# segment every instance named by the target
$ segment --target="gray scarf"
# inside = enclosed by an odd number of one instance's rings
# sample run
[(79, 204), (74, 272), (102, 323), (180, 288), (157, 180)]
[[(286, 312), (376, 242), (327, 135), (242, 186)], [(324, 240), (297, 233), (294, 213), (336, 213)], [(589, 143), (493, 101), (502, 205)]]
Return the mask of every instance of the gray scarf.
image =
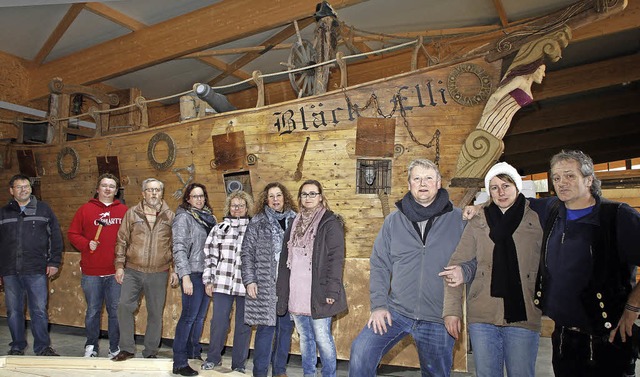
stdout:
[(296, 214), (293, 210), (289, 210), (282, 212), (278, 212), (274, 210), (269, 206), (265, 206), (265, 214), (269, 222), (269, 226), (271, 231), (272, 242), (271, 245), (274, 256), (276, 261), (278, 261), (280, 253), (282, 249), (282, 245), (284, 237), (284, 231), (279, 224), (279, 220), (285, 219), (286, 226), (290, 225), (289, 224), (289, 220), (295, 218)]

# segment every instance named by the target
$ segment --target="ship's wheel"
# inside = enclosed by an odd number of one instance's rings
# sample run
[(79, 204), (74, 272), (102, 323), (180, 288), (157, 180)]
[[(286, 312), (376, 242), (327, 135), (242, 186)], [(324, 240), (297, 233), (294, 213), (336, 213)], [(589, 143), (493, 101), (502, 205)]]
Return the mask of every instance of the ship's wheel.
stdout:
[[(287, 65), (289, 70), (307, 67), (316, 64), (316, 52), (311, 42), (307, 40), (300, 39), (291, 46), (291, 49)], [(290, 82), (294, 90), (297, 94), (299, 98), (313, 95), (315, 88), (315, 68), (310, 68), (305, 70), (289, 73)]]

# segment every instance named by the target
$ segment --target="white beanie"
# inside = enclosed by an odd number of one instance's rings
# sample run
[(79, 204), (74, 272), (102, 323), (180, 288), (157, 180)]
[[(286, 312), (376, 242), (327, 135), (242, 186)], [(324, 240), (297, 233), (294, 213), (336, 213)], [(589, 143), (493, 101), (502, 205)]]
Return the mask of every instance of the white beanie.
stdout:
[(509, 164), (505, 162), (499, 162), (492, 167), (488, 172), (485, 177), (485, 188), (488, 194), (490, 192), (489, 187), (491, 179), (501, 174), (505, 174), (511, 177), (517, 188), (518, 192), (522, 192), (522, 181), (521, 177), (515, 168)]

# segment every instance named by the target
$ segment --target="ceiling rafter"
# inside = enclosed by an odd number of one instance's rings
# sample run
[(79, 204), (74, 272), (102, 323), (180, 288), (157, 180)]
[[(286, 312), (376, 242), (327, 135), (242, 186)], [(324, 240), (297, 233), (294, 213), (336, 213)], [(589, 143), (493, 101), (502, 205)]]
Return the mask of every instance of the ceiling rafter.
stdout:
[[(355, 53), (359, 51), (361, 53), (366, 53), (374, 51), (364, 42), (362, 37), (354, 37), (352, 29), (341, 23), (340, 31), (341, 33), (341, 39), (344, 43), (351, 51)], [(367, 56), (367, 59), (369, 59), (373, 56)]]
[(99, 16), (107, 19), (115, 23), (132, 31), (137, 31), (147, 27), (147, 25), (131, 17), (101, 3), (95, 2), (90, 2), (85, 4), (85, 9)]
[[(258, 58), (270, 50), (275, 46), (296, 34), (296, 28), (293, 22), (271, 37), (266, 40), (260, 45), (265, 47), (261, 50), (247, 53), (229, 64), (226, 70), (216, 77), (209, 81), (209, 85), (214, 85), (230, 75), (237, 70)], [(300, 30), (305, 28), (314, 22), (314, 17), (305, 17), (307, 18), (300, 19), (296, 21)]]
[[(286, 0), (274, 0), (267, 2), (258, 2), (251, 0), (233, 0), (220, 2), (151, 26), (94, 46), (45, 64), (34, 70), (29, 86), (28, 95), (29, 99), (39, 98), (48, 94), (48, 82), (54, 77), (60, 77), (66, 82), (85, 85), (102, 81), (144, 68), (165, 62), (190, 53), (207, 49), (241, 38), (273, 29), (312, 15), (317, 4), (317, 0), (300, 0), (293, 2)], [(331, 2), (334, 10), (360, 3), (367, 0), (335, 0)], [(141, 44), (148, 47), (141, 49)]]
[[(640, 54), (630, 55), (589, 64), (574, 67), (548, 73), (542, 85), (532, 87), (533, 98), (538, 101), (545, 99), (558, 97), (582, 92), (594, 89), (603, 88), (619, 84), (640, 80)], [(585, 80), (588, 76), (589, 80)]]
[[(149, 26), (139, 21), (101, 3), (92, 2), (85, 5), (86, 9), (101, 17), (105, 18), (126, 28), (134, 32), (141, 30)], [(226, 68), (227, 64), (221, 60), (210, 57), (205, 59), (197, 58), (200, 62), (217, 69), (222, 70)], [(241, 71), (233, 75), (242, 80), (243, 80), (250, 76), (248, 73)]]
[(507, 17), (506, 12), (502, 3), (502, 0), (493, 0), (493, 3), (499, 16), (502, 27), (505, 28), (509, 26), (509, 22)]
[[(208, 65), (221, 71), (227, 71), (231, 69), (230, 66), (223, 61), (209, 56), (198, 57), (198, 60)], [(235, 70), (232, 75), (242, 80), (250, 79), (252, 75), (242, 70)]]
[(546, 131), (556, 128), (561, 128), (572, 124), (599, 120), (638, 112), (638, 103), (640, 103), (640, 91), (634, 88), (629, 88), (629, 90), (591, 97), (575, 99), (568, 101), (564, 101), (559, 104), (547, 104), (534, 111), (521, 111), (515, 116), (504, 140), (517, 135), (528, 134), (533, 132)]
[(80, 13), (84, 8), (85, 3), (76, 3), (71, 6), (46, 41), (36, 56), (33, 61), (36, 65), (40, 65), (44, 61), (67, 30)]

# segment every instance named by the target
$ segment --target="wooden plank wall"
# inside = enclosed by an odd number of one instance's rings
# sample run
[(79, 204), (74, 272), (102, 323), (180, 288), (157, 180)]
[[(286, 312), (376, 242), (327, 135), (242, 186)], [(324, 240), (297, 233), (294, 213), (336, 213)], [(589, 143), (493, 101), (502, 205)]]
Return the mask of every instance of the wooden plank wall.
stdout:
[[(348, 230), (346, 236), (347, 256), (344, 274), (350, 311), (335, 322), (334, 331), (339, 359), (348, 359), (351, 342), (367, 321), (369, 314), (369, 257), (373, 242), (383, 221), (382, 207), (377, 195), (356, 195), (356, 162), (355, 150), (356, 116), (350, 116), (344, 92), (336, 91), (308, 100), (292, 101), (255, 110), (246, 110), (123, 134), (68, 142), (64, 145), (75, 149), (80, 157), (77, 177), (66, 181), (58, 175), (56, 162), (57, 156), (63, 145), (31, 146), (23, 148), (34, 150), (40, 178), (42, 199), (50, 204), (59, 218), (65, 235), (75, 211), (93, 195), (98, 171), (95, 156), (118, 155), (127, 204), (134, 205), (141, 199), (140, 184), (147, 177), (157, 177), (165, 182), (165, 198), (173, 209), (179, 204), (171, 195), (183, 185), (171, 169), (195, 165), (195, 181), (206, 185), (215, 214), (221, 219), (224, 199), (223, 171), (214, 170), (209, 163), (214, 157), (211, 137), (229, 131), (244, 131), (247, 153), (257, 155), (256, 165), (246, 165), (240, 170), (250, 172), (251, 182), (255, 194), (271, 181), (280, 181), (296, 193), (300, 183), (292, 180), (306, 137), (310, 138), (304, 162), (302, 180), (313, 178), (323, 183), (327, 198), (333, 210), (345, 218)], [(346, 93), (354, 104), (364, 105), (374, 92), (378, 97), (381, 111), (387, 115), (393, 107), (392, 97), (400, 90), (407, 108), (407, 124), (419, 141), (427, 143), (438, 128), (442, 132), (440, 147), (443, 188), (454, 173), (461, 145), (480, 117), (483, 105), (465, 107), (452, 100), (445, 88), (451, 65), (418, 71), (418, 75), (402, 75), (349, 89)], [(59, 277), (51, 283), (50, 298), (51, 322), (83, 327), (85, 304), (80, 284), (79, 257), (67, 241), (64, 264)], [(390, 202), (391, 206), (407, 192), (407, 164), (415, 158), (435, 158), (435, 148), (427, 149), (413, 142), (405, 127), (403, 119), (397, 110), (395, 143), (404, 146), (404, 153), (390, 159), (392, 172)], [(158, 132), (165, 132), (173, 138), (177, 147), (175, 163), (167, 171), (157, 171), (148, 163), (147, 154), (149, 139)], [(171, 339), (180, 313), (180, 295), (178, 289), (169, 289), (165, 310), (163, 336)], [(396, 347), (383, 362), (391, 364), (413, 366), (418, 365), (415, 349), (408, 339)], [(472, 61), (486, 70), (496, 85), (501, 63), (489, 64), (481, 60)], [(459, 344), (456, 359), (457, 370), (466, 368), (466, 344)], [(157, 159), (162, 162), (167, 157), (167, 146), (162, 142), (155, 148)], [(141, 308), (137, 318), (137, 332), (142, 333), (146, 321), (146, 311)], [(0, 171), (0, 182), (6, 182), (18, 170), (15, 163), (13, 169)], [(462, 196), (462, 189), (450, 191), (453, 202), (457, 202)], [(371, 108), (360, 115), (371, 117), (379, 116)], [(8, 190), (0, 190), (0, 202), (8, 199)], [(202, 340), (207, 343), (209, 330), (207, 320)], [(298, 340), (293, 340), (293, 352), (298, 352)], [(4, 300), (0, 300), (0, 312), (4, 312)], [(322, 123), (323, 110), (326, 124)]]

